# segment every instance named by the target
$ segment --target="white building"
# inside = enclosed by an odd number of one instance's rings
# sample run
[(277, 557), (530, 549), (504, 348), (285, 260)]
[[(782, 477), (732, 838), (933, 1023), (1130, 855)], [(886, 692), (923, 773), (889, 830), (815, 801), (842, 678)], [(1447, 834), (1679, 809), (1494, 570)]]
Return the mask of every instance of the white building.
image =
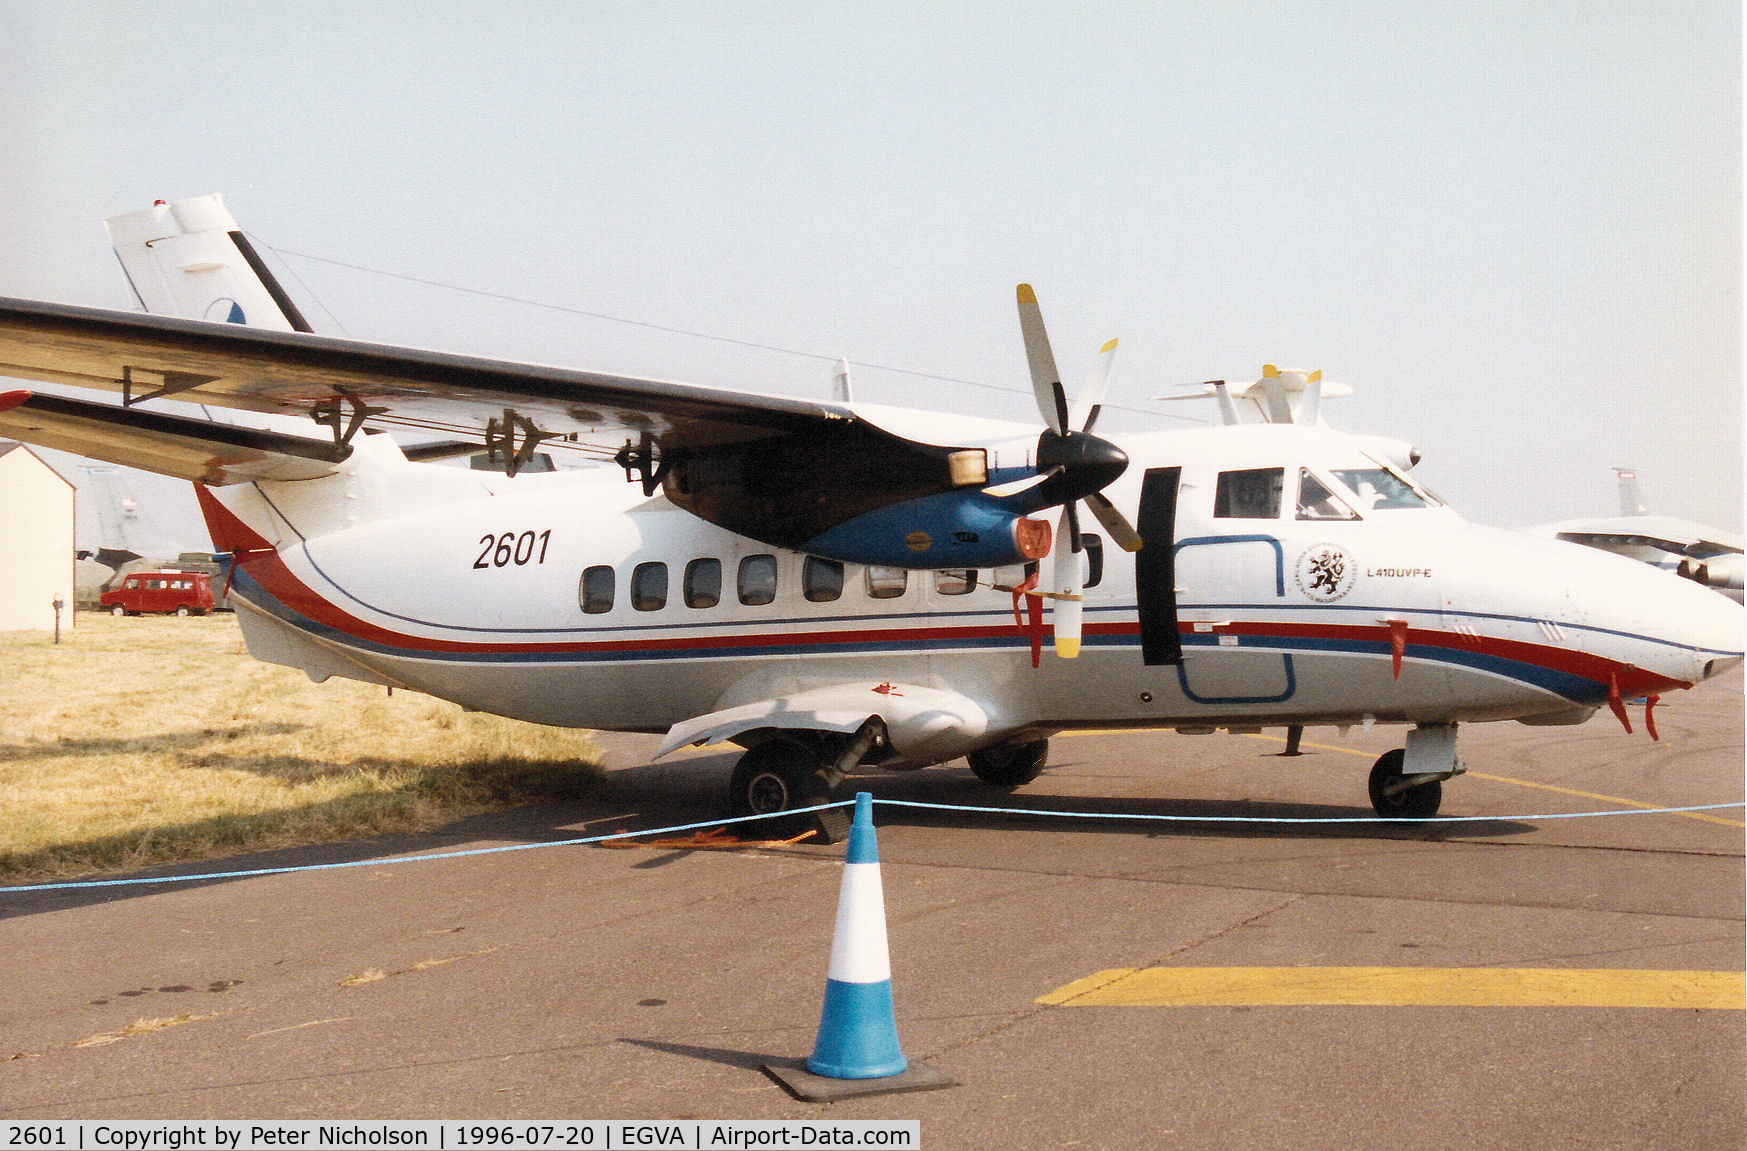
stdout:
[(74, 487), (24, 445), (0, 439), (0, 632), (15, 630), (53, 630), (56, 625), (55, 600), (62, 601), (62, 627), (70, 627), (73, 621), (74, 579)]

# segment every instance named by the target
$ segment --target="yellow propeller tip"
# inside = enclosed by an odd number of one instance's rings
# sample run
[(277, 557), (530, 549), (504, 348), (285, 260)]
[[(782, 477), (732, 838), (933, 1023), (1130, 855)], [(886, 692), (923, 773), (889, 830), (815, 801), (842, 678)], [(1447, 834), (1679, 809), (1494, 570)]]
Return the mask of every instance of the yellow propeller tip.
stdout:
[(1317, 370), (1310, 373), (1307, 377), (1307, 382), (1319, 382), (1322, 378), (1322, 374), (1321, 370)]
[(1277, 378), (1279, 375), (1279, 369), (1274, 364), (1265, 364), (1263, 367), (1263, 378)]
[(1058, 638), (1055, 642), (1055, 648), (1057, 656), (1064, 659), (1070, 659), (1077, 658), (1080, 648), (1080, 642), (1076, 640), (1064, 640)]
[(1027, 283), (1020, 283), (1017, 287), (1017, 294), (1018, 302), (1028, 304), (1036, 304), (1038, 301), (1035, 293), (1031, 285)]
[(1115, 349), (1118, 344), (1118, 339), (1112, 338), (1101, 347), (1099, 353), (1101, 355), (1109, 352)]

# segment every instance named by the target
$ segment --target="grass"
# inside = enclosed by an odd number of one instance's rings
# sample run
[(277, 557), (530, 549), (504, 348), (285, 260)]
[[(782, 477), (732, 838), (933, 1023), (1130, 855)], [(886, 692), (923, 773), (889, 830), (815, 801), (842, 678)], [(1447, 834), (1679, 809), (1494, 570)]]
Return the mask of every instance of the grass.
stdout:
[(478, 812), (587, 793), (603, 777), (587, 734), (481, 715), (419, 694), (337, 679), (316, 685), (295, 669), (258, 662), (246, 654), (234, 616), (122, 618), (85, 612), (56, 646), (48, 633), (0, 634), (0, 880), (60, 878), (385, 833), (427, 830)]

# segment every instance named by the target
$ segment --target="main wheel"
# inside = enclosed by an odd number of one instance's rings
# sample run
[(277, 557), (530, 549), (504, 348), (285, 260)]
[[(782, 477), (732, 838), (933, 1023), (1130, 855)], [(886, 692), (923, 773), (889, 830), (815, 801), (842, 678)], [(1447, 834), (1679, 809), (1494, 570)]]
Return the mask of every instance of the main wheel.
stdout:
[(980, 780), (993, 786), (1008, 788), (1019, 787), (1037, 778), (1046, 766), (1048, 751), (1048, 739), (1029, 742), (994, 745), (968, 754), (966, 758), (972, 770)]
[(830, 802), (832, 797), (817, 758), (806, 748), (784, 739), (774, 739), (748, 750), (738, 761), (730, 781), (728, 810), (732, 816), (769, 815), (772, 819), (752, 824), (782, 838), (813, 830), (817, 842), (836, 843), (847, 836), (852, 816), (843, 808), (785, 816), (780, 813)]
[(1409, 819), (1426, 819), (1437, 815), (1441, 802), (1441, 782), (1435, 780), (1389, 794), (1386, 789), (1388, 784), (1402, 776), (1405, 754), (1404, 749), (1395, 749), (1379, 757), (1370, 773), (1368, 785), (1371, 801), (1377, 814), (1386, 818)]

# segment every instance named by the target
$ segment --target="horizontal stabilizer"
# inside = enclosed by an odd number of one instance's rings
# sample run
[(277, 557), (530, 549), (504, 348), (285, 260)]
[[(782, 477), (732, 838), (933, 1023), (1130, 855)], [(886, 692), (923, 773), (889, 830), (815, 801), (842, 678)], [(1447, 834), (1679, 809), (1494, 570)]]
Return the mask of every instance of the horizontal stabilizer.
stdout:
[(215, 486), (264, 480), (305, 480), (332, 474), (351, 451), (329, 440), (302, 437), (57, 396), (34, 394), (10, 406), (0, 405), (0, 436), (108, 462)]

